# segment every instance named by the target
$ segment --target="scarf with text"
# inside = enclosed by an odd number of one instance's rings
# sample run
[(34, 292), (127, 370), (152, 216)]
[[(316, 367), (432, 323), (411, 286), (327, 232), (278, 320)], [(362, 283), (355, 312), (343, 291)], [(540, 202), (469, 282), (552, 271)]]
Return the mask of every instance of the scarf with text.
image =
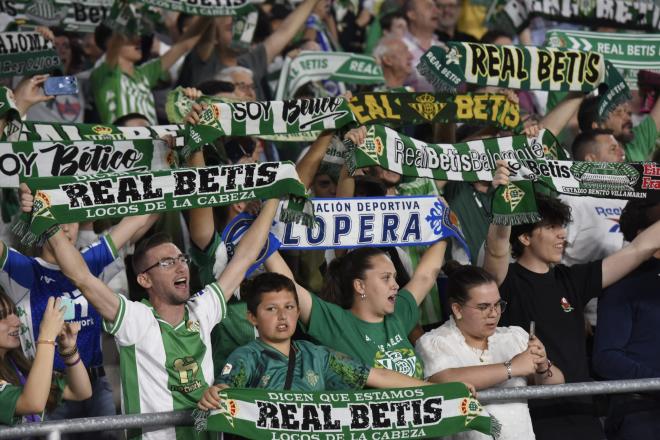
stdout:
[(553, 48), (539, 48), (528, 46), (513, 46), (473, 43), (449, 42), (447, 51), (440, 47), (434, 46), (423, 55), (417, 67), (420, 73), (440, 91), (454, 91), (460, 85), (465, 82), (482, 86), (494, 86), (525, 90), (568, 91), (592, 92), (595, 88), (599, 90), (599, 100), (598, 113), (603, 118), (619, 104), (631, 98), (630, 91), (617, 69), (601, 53)]
[(220, 392), (221, 408), (210, 412), (194, 411), (195, 425), (198, 430), (221, 431), (253, 439), (296, 438), (309, 436), (319, 440), (351, 439), (362, 440), (381, 438), (417, 438), (440, 437), (470, 430), (476, 430), (499, 439), (501, 424), (486, 411), (476, 399), (471, 397), (465, 385), (458, 383), (447, 383), (415, 388), (325, 392), (305, 392), (252, 389), (228, 388)]
[(14, 18), (23, 18), (40, 25), (51, 27), (59, 27), (66, 31), (93, 33), (95, 29), (110, 13), (114, 0), (8, 0), (3, 2), (3, 12)]
[(588, 51), (593, 50), (604, 55), (621, 73), (628, 86), (632, 90), (638, 90), (638, 82), (637, 75), (639, 70), (660, 70), (660, 35), (646, 34), (592, 32), (572, 30), (554, 29), (546, 31), (546, 46)]
[(167, 169), (177, 165), (176, 156), (164, 141), (147, 139), (126, 141), (86, 141), (36, 142), (26, 141), (7, 143), (0, 142), (0, 151), (4, 152), (0, 158), (0, 188), (17, 188), (20, 182), (27, 178), (40, 177), (93, 175), (98, 173), (133, 171), (138, 172)]
[(385, 83), (381, 67), (377, 63), (374, 57), (346, 52), (335, 52), (303, 51), (294, 59), (286, 57), (279, 79), (276, 94), (276, 100), (293, 98), (297, 90), (305, 84), (312, 81), (327, 80), (356, 84), (378, 84)]
[(46, 231), (59, 224), (188, 209), (226, 205), (243, 201), (266, 199), (288, 195), (292, 196), (287, 207), (282, 212), (282, 221), (301, 221), (310, 224), (314, 217), (303, 209), (306, 204), (311, 208), (305, 198), (306, 191), (299, 179), (293, 164), (286, 162), (264, 162), (257, 164), (247, 164), (141, 172), (108, 173), (91, 176), (76, 176), (29, 178), (25, 181), (35, 196), (34, 205), (31, 215), (22, 216), (22, 220), (14, 225), (14, 230), (26, 245), (41, 240)]
[(50, 71), (61, 66), (61, 61), (51, 41), (46, 39), (37, 32), (0, 32), (0, 77), (25, 76), (29, 76)]
[(537, 138), (528, 138), (523, 135), (488, 139), (452, 144), (428, 144), (401, 134), (383, 126), (370, 126), (366, 141), (357, 147), (348, 140), (349, 155), (347, 162), (348, 170), (377, 165), (405, 176), (430, 178), (441, 180), (474, 182), (491, 180), (498, 160), (506, 160), (510, 168), (512, 183), (506, 187), (500, 187), (493, 201), (493, 223), (508, 225), (536, 222), (540, 220), (536, 207), (533, 184), (539, 184), (555, 192), (572, 195), (627, 199), (641, 199), (660, 200), (660, 167), (652, 163), (641, 164), (621, 163), (580, 162), (567, 161), (553, 134), (543, 129)]
[(487, 16), (487, 21), (491, 27), (518, 33), (528, 26), (531, 18), (539, 16), (552, 21), (565, 22), (593, 27), (601, 26), (643, 31), (651, 33), (660, 32), (660, 6), (651, 0), (630, 1), (626, 0), (590, 1), (564, 0), (494, 0), (491, 4)]
[(185, 135), (185, 146), (182, 152), (185, 157), (195, 150), (221, 136), (242, 136), (282, 134), (308, 132), (319, 132), (323, 130), (340, 128), (355, 121), (346, 101), (340, 97), (320, 98), (283, 101), (262, 101), (227, 103), (214, 102), (200, 114), (199, 124), (186, 124)]
[(139, 0), (148, 5), (182, 13), (190, 15), (218, 16), (237, 15), (243, 13), (251, 7), (253, 3), (261, 3), (261, 1), (247, 0), (219, 0), (203, 1), (199, 2), (195, 1), (165, 0)]
[[(431, 245), (439, 240), (450, 239), (463, 249), (469, 262), (469, 251), (456, 217), (440, 198), (432, 196), (390, 197), (311, 199), (314, 210), (315, 221), (313, 226), (280, 222), (275, 222), (269, 234), (269, 238), (258, 259), (247, 273), (248, 275), (268, 258), (275, 250), (350, 249), (367, 246), (386, 247)], [(215, 254), (214, 274), (221, 274), (228, 263), (243, 234), (256, 218), (248, 213), (241, 213), (230, 222), (222, 233), (222, 242)], [(285, 209), (285, 204), (281, 203), (279, 210)]]

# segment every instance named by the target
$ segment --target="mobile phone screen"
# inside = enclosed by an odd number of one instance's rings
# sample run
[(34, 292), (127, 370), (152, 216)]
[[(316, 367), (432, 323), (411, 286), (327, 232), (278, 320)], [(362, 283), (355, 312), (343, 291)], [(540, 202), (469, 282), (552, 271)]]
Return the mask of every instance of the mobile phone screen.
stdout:
[(58, 95), (74, 95), (78, 93), (78, 87), (77, 80), (75, 76), (59, 76), (55, 77), (48, 77), (44, 83), (44, 93), (49, 96)]
[(64, 321), (70, 321), (75, 320), (75, 304), (72, 299), (64, 297), (62, 297), (61, 300), (61, 306), (65, 308), (64, 317)]
[(529, 334), (530, 339), (534, 337), (535, 335), (535, 321), (531, 321), (530, 323), (530, 327)]

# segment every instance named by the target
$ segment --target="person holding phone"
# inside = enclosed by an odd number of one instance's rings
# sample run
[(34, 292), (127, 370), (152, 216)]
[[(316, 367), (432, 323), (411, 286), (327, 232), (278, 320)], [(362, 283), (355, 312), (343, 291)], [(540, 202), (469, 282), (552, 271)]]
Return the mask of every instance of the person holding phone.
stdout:
[[(9, 297), (0, 289), (0, 425), (12, 425), (22, 422), (40, 422), (45, 410), (54, 408), (61, 399), (74, 400), (84, 400), (92, 396), (92, 389), (90, 380), (77, 348), (76, 343), (80, 323), (64, 323), (65, 310), (59, 298), (50, 297), (45, 307), (44, 316), (40, 325), (40, 337), (37, 343), (36, 356), (32, 362), (28, 361), (22, 352), (19, 338), (20, 324), (16, 307)], [(65, 360), (65, 375), (53, 374), (54, 353), (56, 349)]]
[[(448, 277), (447, 289), (452, 315), (445, 324), (425, 334), (417, 341), (416, 352), (423, 360), (425, 367), (425, 377), (432, 382), (469, 382), (478, 390), (494, 387), (512, 387), (533, 384), (556, 384), (564, 382), (563, 373), (548, 359), (544, 346), (531, 329), (529, 334), (520, 327), (496, 327), (507, 303), (501, 299), (495, 279), (483, 269), (475, 266), (464, 266), (450, 260), (443, 268)], [(502, 422), (502, 439), (535, 439), (528, 407), (524, 400), (486, 405), (487, 410)], [(452, 438), (463, 439), (487, 439), (485, 435), (473, 431), (460, 434)]]

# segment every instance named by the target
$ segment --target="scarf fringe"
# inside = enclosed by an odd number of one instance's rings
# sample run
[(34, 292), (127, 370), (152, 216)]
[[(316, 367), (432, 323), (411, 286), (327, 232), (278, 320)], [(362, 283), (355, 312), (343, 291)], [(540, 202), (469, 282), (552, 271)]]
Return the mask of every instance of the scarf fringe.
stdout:
[(506, 226), (514, 226), (524, 224), (536, 223), (542, 220), (541, 216), (536, 212), (527, 212), (525, 213), (508, 214), (500, 213), (493, 213), (492, 223), (497, 225)]
[(10, 228), (11, 232), (15, 234), (21, 243), (26, 246), (31, 246), (35, 245), (40, 247), (44, 245), (47, 239), (46, 234), (36, 234), (31, 231), (30, 215), (25, 213), (21, 213), (12, 224)]
[(491, 425), (491, 434), (495, 440), (499, 440), (501, 438), (502, 430), (502, 425), (500, 421), (494, 416), (490, 413)]
[(420, 61), (416, 67), (419, 73), (433, 86), (435, 90), (441, 93), (450, 93), (454, 94), (457, 92), (457, 88), (449, 85), (447, 82), (443, 81), (441, 77), (433, 71), (433, 70), (425, 61)]
[(194, 423), (194, 428), (196, 432), (200, 433), (207, 430), (208, 424), (208, 419), (210, 412), (198, 409), (194, 409), (192, 412), (192, 415)]

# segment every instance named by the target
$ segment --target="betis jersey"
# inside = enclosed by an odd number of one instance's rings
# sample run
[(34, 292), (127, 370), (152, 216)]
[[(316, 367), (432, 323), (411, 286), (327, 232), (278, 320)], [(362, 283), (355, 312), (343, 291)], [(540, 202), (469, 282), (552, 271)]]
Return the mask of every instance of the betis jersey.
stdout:
[[(194, 409), (206, 388), (213, 383), (213, 366), (210, 336), (212, 328), (226, 316), (226, 306), (224, 297), (218, 285), (214, 283), (192, 296), (186, 303), (184, 319), (176, 327), (161, 319), (148, 301), (133, 302), (118, 294), (120, 305), (114, 322), (103, 321), (104, 329), (114, 336), (119, 350), (123, 414), (135, 414), (190, 409)], [(189, 439), (198, 437), (190, 427), (171, 427), (163, 429), (129, 430), (129, 438), (162, 439)], [(206, 438), (205, 432), (200, 438)]]
[(377, 323), (371, 323), (359, 319), (349, 310), (344, 309), (337, 305), (324, 301), (312, 293), (313, 303), (307, 333), (318, 342), (357, 359), (368, 365), (378, 368), (385, 368), (423, 380), (423, 364), (421, 358), (416, 356), (414, 349), (407, 336), (415, 326), (419, 318), (419, 309), (413, 295), (406, 290), (400, 290), (397, 296), (394, 313), (385, 316), (384, 321)]
[[(5, 245), (4, 252), (0, 258), (0, 285), (15, 303), (21, 323), (20, 332), (21, 345), (27, 358), (34, 358), (36, 353), (34, 343), (39, 338), (39, 329), (48, 300), (50, 296), (71, 298), (75, 306), (75, 320), (82, 324), (77, 341), (81, 357), (86, 367), (94, 367), (103, 365), (101, 341), (102, 319), (100, 315), (88, 302), (82, 294), (60, 270), (58, 266), (47, 262), (40, 258), (28, 257)], [(112, 264), (118, 255), (110, 236), (102, 236), (100, 240), (82, 251), (83, 258), (92, 274), (107, 282), (117, 274), (119, 266)], [(56, 351), (54, 369), (63, 371), (66, 367)]]
[(100, 116), (102, 123), (109, 124), (114, 122), (117, 118), (130, 113), (139, 113), (143, 115), (153, 124), (157, 124), (155, 101), (151, 90), (156, 84), (161, 75), (162, 71), (160, 59), (159, 58), (135, 67), (132, 76), (122, 72), (119, 67), (112, 68), (104, 62), (92, 72), (90, 79), (94, 95), (95, 104)]
[[(330, 390), (361, 389), (365, 386), (370, 369), (367, 365), (353, 360), (342, 354), (304, 340), (292, 341), (292, 347), (295, 351), (295, 361), (291, 386), (291, 390), (308, 392)], [(276, 390), (284, 389), (288, 368), (289, 358), (274, 348), (257, 339), (231, 353), (216, 383), (221, 383), (237, 388), (261, 388)]]
[[(15, 425), (20, 423), (23, 421), (23, 417), (15, 415), (16, 405), (18, 400), (23, 391), (23, 386), (12, 384), (0, 379), (0, 425)], [(66, 380), (62, 377), (54, 377), (52, 379), (59, 392), (57, 397), (59, 401), (66, 386)], [(42, 414), (38, 414), (43, 420), (43, 412)]]

